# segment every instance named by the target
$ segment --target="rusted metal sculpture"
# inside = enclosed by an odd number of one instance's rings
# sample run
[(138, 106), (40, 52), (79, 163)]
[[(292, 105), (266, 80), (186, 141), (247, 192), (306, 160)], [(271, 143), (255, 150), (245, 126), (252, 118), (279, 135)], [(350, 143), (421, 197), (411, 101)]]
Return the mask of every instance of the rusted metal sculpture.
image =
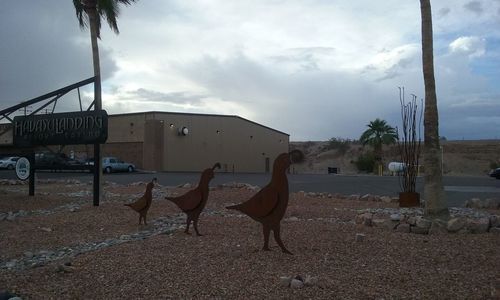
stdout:
[(141, 225), (141, 220), (143, 220), (145, 226), (146, 224), (147, 226), (146, 216), (147, 218), (147, 213), (151, 205), (152, 201), (152, 190), (158, 179), (154, 178), (153, 177), (152, 181), (147, 184), (145, 194), (135, 202), (126, 204), (124, 205), (131, 207), (131, 208), (139, 213), (139, 225)]
[(199, 217), (205, 206), (207, 202), (209, 194), (209, 184), (210, 180), (214, 178), (214, 168), (221, 168), (220, 164), (216, 163), (212, 168), (205, 169), (202, 173), (198, 186), (194, 189), (189, 191), (183, 195), (176, 197), (164, 197), (177, 205), (187, 216), (186, 226), (185, 233), (190, 235), (189, 228), (192, 221), (197, 236), (202, 236), (198, 230), (198, 221)]
[(255, 195), (245, 202), (239, 204), (226, 207), (228, 209), (233, 209), (241, 211), (256, 221), (261, 223), (263, 227), (264, 243), (263, 250), (269, 251), (269, 239), (270, 231), (273, 231), (275, 240), (283, 252), (287, 254), (292, 254), (284, 245), (280, 236), (280, 223), (286, 211), (289, 198), (289, 192), (288, 181), (286, 173), (291, 163), (296, 163), (302, 161), (304, 155), (298, 150), (294, 150), (289, 153), (282, 153), (274, 161), (272, 177), (270, 183), (264, 187)]

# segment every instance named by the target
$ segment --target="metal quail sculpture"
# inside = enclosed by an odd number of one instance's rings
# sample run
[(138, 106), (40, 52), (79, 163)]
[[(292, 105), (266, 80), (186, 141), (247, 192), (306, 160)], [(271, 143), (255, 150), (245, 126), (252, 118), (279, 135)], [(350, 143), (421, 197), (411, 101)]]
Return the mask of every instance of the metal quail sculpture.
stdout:
[(145, 221), (144, 222), (144, 225), (147, 225), (146, 219), (147, 215), (147, 213), (151, 205), (152, 199), (152, 190), (157, 180), (156, 178), (153, 178), (152, 181), (147, 184), (145, 194), (135, 202), (126, 204), (124, 205), (131, 207), (131, 208), (139, 213), (139, 225), (141, 225), (141, 220)]
[(289, 197), (289, 192), (288, 181), (286, 173), (292, 162), (295, 163), (302, 161), (304, 155), (298, 150), (294, 150), (289, 153), (282, 153), (274, 161), (272, 177), (270, 182), (246, 202), (239, 204), (226, 207), (225, 208), (239, 210), (256, 221), (261, 223), (263, 227), (264, 243), (263, 250), (269, 251), (269, 239), (270, 231), (273, 231), (275, 240), (283, 252), (288, 254), (292, 254), (284, 245), (281, 239), (280, 232), (280, 223), (287, 209)]
[(177, 205), (187, 216), (186, 226), (185, 233), (190, 235), (189, 228), (192, 221), (193, 223), (194, 229), (198, 237), (203, 235), (198, 232), (198, 223), (199, 217), (205, 206), (207, 202), (209, 194), (209, 183), (214, 177), (214, 169), (222, 167), (217, 163), (211, 168), (205, 169), (202, 173), (198, 186), (196, 188), (189, 191), (183, 195), (176, 197), (164, 197)]

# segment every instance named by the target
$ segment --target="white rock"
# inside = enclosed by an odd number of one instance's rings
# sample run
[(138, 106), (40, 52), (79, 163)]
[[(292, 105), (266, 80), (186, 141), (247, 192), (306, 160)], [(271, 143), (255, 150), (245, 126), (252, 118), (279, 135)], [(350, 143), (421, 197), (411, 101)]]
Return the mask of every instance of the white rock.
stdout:
[(489, 218), (485, 217), (481, 217), (483, 218), (473, 219), (469, 219), (466, 226), (468, 230), (472, 233), (485, 233), (488, 231), (489, 225)]
[(291, 217), (287, 220), (292, 221), (299, 221), (299, 218), (294, 216)]
[(295, 289), (299, 289), (303, 287), (304, 285), (305, 284), (301, 281), (296, 279), (292, 279), (290, 283), (290, 287)]
[(387, 196), (384, 196), (380, 197), (381, 202), (386, 203), (390, 203), (392, 202), (392, 198)]
[(447, 230), (452, 233), (457, 232), (461, 229), (466, 225), (466, 220), (463, 218), (451, 218), (447, 223)]
[(318, 280), (317, 277), (309, 276), (311, 275), (306, 275), (304, 282), (304, 285), (307, 286), (313, 286), (317, 285)]
[(51, 232), (53, 230), (51, 228), (45, 227), (39, 227), (40, 230), (47, 232)]
[(391, 214), (390, 217), (391, 221), (400, 221), (401, 219), (401, 215), (399, 214)]
[(285, 287), (289, 287), (292, 279), (290, 276), (281, 276), (280, 279), (280, 285)]
[(415, 224), (417, 228), (418, 227), (424, 229), (429, 229), (431, 227), (432, 223), (433, 222), (420, 216), (418, 216), (417, 218), (416, 216), (416, 220)]

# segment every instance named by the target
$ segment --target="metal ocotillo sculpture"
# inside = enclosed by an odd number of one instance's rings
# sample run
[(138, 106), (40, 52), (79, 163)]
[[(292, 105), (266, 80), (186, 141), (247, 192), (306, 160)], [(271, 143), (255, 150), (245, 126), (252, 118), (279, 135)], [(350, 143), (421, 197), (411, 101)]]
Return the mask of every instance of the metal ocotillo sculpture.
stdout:
[(217, 163), (211, 168), (205, 169), (202, 173), (198, 186), (194, 189), (189, 191), (183, 195), (176, 197), (164, 197), (177, 205), (187, 216), (186, 226), (185, 233), (189, 234), (189, 227), (192, 221), (196, 235), (201, 236), (198, 230), (198, 221), (199, 217), (205, 206), (207, 202), (209, 193), (209, 184), (210, 180), (214, 178), (214, 169), (222, 167)]
[(139, 213), (139, 225), (141, 225), (141, 220), (145, 221), (144, 222), (144, 225), (147, 225), (146, 219), (147, 215), (147, 213), (151, 205), (152, 201), (152, 190), (157, 180), (156, 178), (153, 178), (152, 181), (147, 184), (145, 194), (135, 202), (126, 204), (124, 205), (131, 207), (131, 208)]
[(289, 254), (293, 254), (287, 250), (282, 241), (280, 235), (280, 222), (284, 215), (287, 208), (289, 197), (289, 192), (288, 181), (286, 173), (291, 163), (296, 163), (302, 161), (303, 157), (303, 153), (298, 150), (294, 150), (289, 153), (282, 153), (274, 160), (272, 178), (269, 184), (264, 187), (255, 195), (245, 202), (225, 208), (238, 210), (244, 213), (256, 221), (261, 223), (263, 227), (264, 243), (263, 250), (269, 251), (269, 239), (270, 231), (273, 231), (275, 240), (283, 252)]

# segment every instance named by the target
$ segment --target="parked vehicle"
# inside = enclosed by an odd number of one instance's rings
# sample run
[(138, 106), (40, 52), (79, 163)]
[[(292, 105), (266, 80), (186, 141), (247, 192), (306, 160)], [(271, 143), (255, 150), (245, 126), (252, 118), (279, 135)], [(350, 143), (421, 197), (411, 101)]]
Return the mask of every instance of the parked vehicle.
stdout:
[(497, 169), (493, 169), (490, 173), (489, 175), (492, 177), (497, 178), (495, 179), (500, 179), (500, 168), (495, 168)]
[(40, 152), (35, 154), (35, 163), (36, 169), (43, 170), (61, 170), (65, 169), (69, 170), (73, 169), (80, 169), (84, 164), (74, 159), (69, 158), (66, 154), (62, 153), (48, 152)]
[(115, 157), (103, 157), (102, 160), (102, 168), (105, 173), (117, 172), (121, 171), (130, 172), (134, 172), (135, 170), (135, 165), (131, 163), (127, 162), (125, 162)]
[(8, 157), (0, 158), (0, 169), (5, 169), (12, 170), (15, 168), (17, 161), (20, 158), (18, 157), (12, 156), (14, 157)]

